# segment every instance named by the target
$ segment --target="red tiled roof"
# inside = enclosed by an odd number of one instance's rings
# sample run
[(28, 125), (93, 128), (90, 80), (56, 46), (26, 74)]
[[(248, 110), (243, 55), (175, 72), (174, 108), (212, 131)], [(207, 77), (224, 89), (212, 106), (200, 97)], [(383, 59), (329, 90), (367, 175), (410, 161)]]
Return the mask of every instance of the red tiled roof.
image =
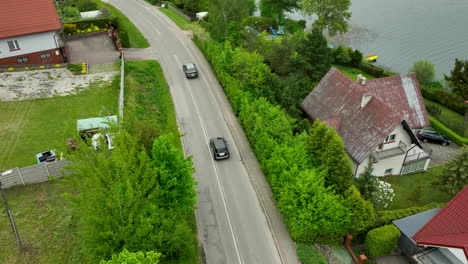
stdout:
[(333, 67), (301, 104), (301, 108), (306, 112), (309, 117), (326, 121), (331, 124), (339, 125), (336, 129), (338, 133), (342, 138), (347, 152), (356, 162), (360, 163), (365, 160), (378, 145), (403, 121), (403, 117), (401, 113), (394, 110), (374, 95), (364, 108), (361, 108), (361, 101), (364, 94), (369, 93), (364, 87), (358, 84)]
[(1, 1), (0, 14), (0, 38), (4, 38), (30, 34), (56, 30), (61, 28), (61, 23), (57, 12), (54, 5), (53, 0), (15, 0), (11, 1)]
[(393, 110), (401, 113), (412, 129), (425, 127), (430, 125), (428, 118), (427, 113), (415, 73), (408, 73), (410, 74), (405, 74), (371, 80), (367, 80), (365, 87), (373, 96), (375, 96), (392, 108)]
[(467, 186), (461, 191), (427, 223), (412, 237), (416, 241), (418, 245), (428, 245), (439, 246), (463, 249), (466, 257), (468, 260), (468, 186)]

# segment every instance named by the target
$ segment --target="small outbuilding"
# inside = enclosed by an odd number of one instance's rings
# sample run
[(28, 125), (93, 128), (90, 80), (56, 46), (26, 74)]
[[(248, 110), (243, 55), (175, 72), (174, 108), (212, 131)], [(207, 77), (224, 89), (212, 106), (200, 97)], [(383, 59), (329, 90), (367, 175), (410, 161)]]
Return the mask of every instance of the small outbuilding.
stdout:
[(94, 11), (80, 12), (80, 15), (81, 19), (89, 19), (98, 18), (103, 16), (103, 14), (101, 10), (92, 10)]
[(114, 115), (110, 116), (100, 117), (84, 119), (77, 120), (77, 126), (78, 134), (84, 139), (86, 138), (85, 135), (91, 136), (96, 133), (101, 129), (106, 131), (110, 128), (111, 124), (117, 124), (118, 120), (117, 115)]

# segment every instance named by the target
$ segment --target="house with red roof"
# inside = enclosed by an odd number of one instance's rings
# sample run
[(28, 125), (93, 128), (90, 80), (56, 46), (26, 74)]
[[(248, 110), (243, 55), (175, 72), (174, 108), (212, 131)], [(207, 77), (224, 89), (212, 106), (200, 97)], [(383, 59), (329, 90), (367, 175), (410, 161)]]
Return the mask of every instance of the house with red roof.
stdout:
[(65, 45), (61, 33), (62, 25), (54, 4), (53, 0), (16, 0), (14, 1), (3, 1), (0, 10), (0, 65), (9, 65), (14, 66), (32, 64), (53, 64), (67, 62), (67, 55)]
[(372, 80), (367, 80), (361, 75), (355, 82), (335, 68), (332, 68), (322, 79), (301, 104), (301, 108), (312, 121), (318, 119), (335, 128), (342, 139), (346, 150), (352, 161), (355, 176), (360, 175), (371, 159), (373, 163), (375, 176), (399, 175), (427, 169), (431, 158), (431, 150), (423, 145), (417, 138), (414, 131), (430, 125), (418, 82), (414, 73), (405, 74)]

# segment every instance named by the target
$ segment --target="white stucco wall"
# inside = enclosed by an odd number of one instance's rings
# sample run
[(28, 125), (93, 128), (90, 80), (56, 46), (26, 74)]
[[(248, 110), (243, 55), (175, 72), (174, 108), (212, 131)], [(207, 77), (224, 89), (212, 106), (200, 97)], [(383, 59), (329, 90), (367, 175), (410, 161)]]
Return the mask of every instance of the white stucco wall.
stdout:
[(454, 263), (459, 263), (468, 264), (468, 262), (465, 255), (463, 250), (458, 248), (448, 248), (440, 247), (439, 249), (441, 253), (443, 253), (448, 259)]
[[(407, 150), (411, 149), (408, 153), (408, 155), (413, 155), (418, 153), (425, 152), (420, 148), (411, 143), (411, 137), (401, 124), (394, 129), (390, 135), (396, 134), (395, 141), (383, 144), (382, 150), (379, 150), (378, 147), (374, 150), (379, 151), (384, 151), (389, 149), (398, 147), (400, 142), (401, 141), (407, 145)], [(391, 174), (396, 175), (400, 174), (406, 154), (404, 153), (401, 155), (385, 159), (379, 160), (375, 163), (373, 163), (374, 171), (374, 176), (384, 176), (387, 169), (393, 169)], [(364, 170), (368, 163), (369, 158), (367, 158), (359, 165), (356, 172), (356, 163), (353, 164), (353, 168), (356, 173), (357, 178)], [(429, 163), (429, 159), (425, 166), (425, 170)]]
[[(37, 52), (44, 50), (54, 49), (59, 47), (59, 37), (56, 31), (51, 31), (34, 34), (0, 39), (0, 59), (15, 56)], [(20, 49), (11, 52), (8, 45), (8, 41), (12, 40), (16, 40)]]

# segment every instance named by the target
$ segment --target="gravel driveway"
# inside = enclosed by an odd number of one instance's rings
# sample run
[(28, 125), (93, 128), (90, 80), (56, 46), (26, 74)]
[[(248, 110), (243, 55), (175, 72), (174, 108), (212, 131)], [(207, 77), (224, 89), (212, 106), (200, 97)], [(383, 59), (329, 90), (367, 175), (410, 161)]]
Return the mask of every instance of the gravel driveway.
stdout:
[(106, 72), (81, 75), (74, 75), (66, 69), (62, 68), (58, 69), (52, 69), (17, 72), (8, 72), (0, 73), (0, 101), (11, 101), (38, 98), (46, 98), (58, 96), (63, 96), (76, 93), (83, 89), (88, 87), (90, 83), (102, 81), (107, 82), (111, 81), (118, 72)]

